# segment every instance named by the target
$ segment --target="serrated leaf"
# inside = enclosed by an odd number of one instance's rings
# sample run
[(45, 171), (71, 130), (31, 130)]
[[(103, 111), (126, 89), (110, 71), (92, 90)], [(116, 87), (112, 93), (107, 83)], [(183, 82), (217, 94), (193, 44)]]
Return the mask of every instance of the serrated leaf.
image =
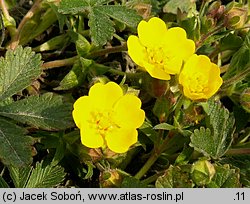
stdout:
[(18, 168), (10, 166), (9, 168), (8, 166), (9, 172), (10, 170), (10, 175), (14, 184), (16, 188), (24, 188), (27, 183), (28, 180), (32, 170), (32, 167), (28, 166), (23, 168)]
[(5, 106), (0, 107), (0, 115), (13, 119), (21, 123), (29, 124), (31, 126), (48, 130), (60, 130), (68, 128), (74, 126), (71, 113), (72, 109), (72, 105), (64, 102), (62, 97), (58, 95), (54, 95), (51, 93), (47, 93), (40, 96), (31, 96), (25, 99), (17, 101)]
[(102, 45), (106, 44), (107, 41), (110, 40), (115, 32), (115, 30), (113, 27), (113, 23), (108, 17), (108, 16), (102, 13), (101, 13), (94, 7), (90, 13), (89, 16), (89, 23), (88, 23), (90, 28), (91, 38), (94, 44), (98, 46), (102, 46)]
[(55, 88), (55, 90), (68, 90), (77, 86), (81, 85), (84, 81), (87, 73), (90, 67), (92, 66), (93, 62), (93, 61), (88, 59), (82, 58), (79, 59), (81, 60), (77, 60), (74, 64), (72, 68), (69, 73), (65, 76), (61, 82), (59, 87)]
[(60, 166), (45, 165), (42, 161), (41, 163), (36, 163), (36, 167), (35, 168), (32, 172), (27, 184), (25, 187), (28, 188), (50, 188), (55, 187), (55, 186), (60, 184), (64, 179), (64, 177), (66, 174), (64, 173), (64, 169)]
[(27, 136), (25, 136), (26, 130), (4, 119), (0, 118), (0, 157), (2, 162), (6, 165), (10, 165), (18, 167), (25, 166), (31, 163), (32, 159), (32, 147), (33, 141), (31, 137)]
[(163, 176), (158, 177), (155, 184), (156, 188), (192, 188), (194, 185), (191, 179), (190, 178), (189, 173), (184, 171), (180, 166), (173, 166), (171, 165), (166, 171)]
[(138, 24), (142, 19), (142, 17), (137, 14), (135, 10), (127, 8), (126, 6), (114, 5), (108, 5), (106, 6), (100, 6), (95, 8), (97, 11), (109, 16), (110, 17), (130, 27), (135, 28), (136, 28)]
[(235, 121), (233, 116), (229, 114), (229, 111), (225, 108), (220, 105), (222, 104), (212, 101), (208, 101), (208, 103), (203, 105), (205, 111), (209, 117), (210, 125), (212, 126), (211, 130), (208, 128), (201, 127), (199, 131), (197, 128), (191, 136), (191, 141), (190, 146), (196, 148), (194, 149), (202, 153), (206, 156), (210, 156), (217, 159), (224, 155), (232, 143), (234, 130), (234, 123)]
[(198, 130), (199, 129), (194, 130), (193, 134), (191, 136), (191, 142), (190, 146), (195, 148), (194, 149), (199, 152), (200, 152), (206, 156), (209, 156), (216, 155), (216, 144), (214, 140), (210, 129), (209, 128), (205, 129), (206, 128), (202, 127)]
[(229, 164), (233, 166), (235, 168), (239, 168), (240, 170), (240, 182), (246, 187), (250, 187), (250, 155), (237, 155), (230, 157), (226, 157), (220, 161), (220, 163), (225, 164)]
[(15, 51), (9, 50), (6, 53), (5, 58), (1, 57), (0, 60), (0, 101), (1, 101), (11, 96), (24, 89), (28, 86), (37, 78), (38, 78), (41, 73), (41, 56), (32, 52), (31, 48), (27, 47), (23, 49), (20, 45)]
[(90, 8), (90, 4), (88, 0), (80, 0), (82, 1), (76, 0), (61, 0), (58, 10), (60, 13), (67, 14), (75, 14), (82, 13), (89, 9)]
[(239, 179), (240, 179), (239, 170), (234, 169), (230, 169), (229, 165), (220, 166), (216, 165), (215, 166), (215, 170), (216, 172), (210, 183), (206, 185), (206, 187), (213, 188), (237, 188), (241, 187)]
[(229, 79), (234, 76), (244, 71), (250, 66), (250, 33), (249, 31), (247, 35), (245, 38), (244, 42), (241, 47), (233, 56), (230, 62), (230, 63), (229, 67), (227, 71), (223, 76), (223, 78), (224, 80)]
[(102, 5), (111, 2), (111, 0), (75, 0), (61, 0), (58, 11), (61, 13), (66, 14), (76, 14), (83, 13), (87, 11), (90, 11), (92, 7)]

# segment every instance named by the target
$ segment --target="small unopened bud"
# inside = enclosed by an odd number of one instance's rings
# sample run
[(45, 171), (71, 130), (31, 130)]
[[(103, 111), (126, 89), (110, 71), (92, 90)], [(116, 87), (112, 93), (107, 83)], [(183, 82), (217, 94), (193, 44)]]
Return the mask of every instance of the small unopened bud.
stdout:
[(248, 9), (244, 7), (239, 7), (235, 6), (230, 9), (230, 10), (226, 12), (225, 16), (224, 21), (225, 26), (230, 29), (236, 29), (244, 27), (244, 26), (247, 21), (248, 17)]
[(109, 169), (111, 170), (106, 170), (100, 173), (99, 179), (100, 183), (100, 185), (103, 189), (104, 188), (119, 187), (121, 185), (122, 181), (122, 177), (116, 169)]
[(192, 179), (196, 184), (198, 186), (203, 186), (209, 183), (215, 174), (215, 169), (214, 167), (209, 161), (205, 160), (201, 160), (196, 162), (195, 162), (192, 167), (191, 174), (192, 175)]
[(246, 111), (250, 113), (250, 88), (246, 88), (243, 92), (240, 97), (240, 102), (242, 106)]
[(221, 18), (225, 11), (225, 6), (220, 4), (222, 3), (218, 1), (216, 1), (212, 3), (208, 9), (207, 16), (216, 20), (219, 20)]

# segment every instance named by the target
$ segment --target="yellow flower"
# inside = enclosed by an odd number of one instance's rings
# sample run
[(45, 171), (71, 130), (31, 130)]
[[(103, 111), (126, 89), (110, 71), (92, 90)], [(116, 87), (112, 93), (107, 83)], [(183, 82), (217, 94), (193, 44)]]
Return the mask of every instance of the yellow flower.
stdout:
[(123, 153), (127, 151), (131, 145), (137, 142), (138, 131), (135, 129), (141, 126), (145, 118), (145, 114), (141, 107), (141, 102), (139, 98), (133, 95), (123, 94), (123, 91), (120, 86), (113, 82), (110, 82), (106, 84), (97, 83), (90, 88), (88, 96), (83, 96), (76, 100), (74, 104), (73, 118), (77, 126), (80, 130), (82, 144), (90, 148), (107, 147), (114, 152), (119, 153)]
[(222, 78), (220, 76), (220, 70), (218, 66), (210, 61), (210, 60), (207, 56), (203, 55), (199, 55), (193, 54), (190, 58), (185, 64), (179, 76), (179, 82), (183, 87), (183, 91), (185, 96), (193, 100), (203, 99), (207, 99), (209, 98), (216, 93), (222, 84), (223, 82)]
[(184, 60), (185, 62), (195, 51), (195, 44), (191, 39), (187, 39), (185, 30), (179, 27), (167, 29), (165, 22), (159, 18), (153, 17), (147, 22), (143, 20), (139, 23), (138, 28), (138, 37), (134, 35), (129, 36), (127, 43), (128, 49), (128, 53), (134, 62), (138, 65), (146, 70), (152, 77), (164, 80), (170, 80), (170, 74), (179, 74), (181, 68)]

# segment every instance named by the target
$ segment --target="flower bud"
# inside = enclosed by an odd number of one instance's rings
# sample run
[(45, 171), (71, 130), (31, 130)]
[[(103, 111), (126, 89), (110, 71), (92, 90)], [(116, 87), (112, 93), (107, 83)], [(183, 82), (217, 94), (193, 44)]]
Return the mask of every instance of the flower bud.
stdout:
[(218, 1), (216, 1), (212, 3), (208, 9), (207, 16), (214, 19), (219, 20), (221, 18), (225, 11), (225, 6), (220, 4), (222, 3)]
[(121, 175), (120, 175), (116, 169), (108, 169), (110, 170), (106, 170), (100, 173), (99, 179), (100, 183), (100, 185), (103, 189), (104, 188), (119, 187), (121, 185), (122, 179)]
[(243, 92), (240, 97), (240, 102), (242, 106), (246, 111), (250, 113), (250, 88), (246, 88)]
[(248, 9), (244, 7), (239, 7), (239, 5), (234, 5), (232, 8), (227, 11), (225, 15), (224, 22), (225, 26), (230, 29), (235, 29), (242, 28), (245, 24), (247, 22), (248, 16)]
[(198, 187), (199, 186), (203, 186), (209, 183), (215, 174), (215, 169), (214, 167), (209, 161), (205, 160), (202, 160), (195, 162), (192, 167), (191, 171), (192, 179)]

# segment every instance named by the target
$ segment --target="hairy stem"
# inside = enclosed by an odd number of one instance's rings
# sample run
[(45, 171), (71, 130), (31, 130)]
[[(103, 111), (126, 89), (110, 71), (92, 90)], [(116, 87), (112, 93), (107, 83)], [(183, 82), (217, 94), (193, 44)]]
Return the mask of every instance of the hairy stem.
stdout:
[(45, 70), (54, 68), (68, 66), (73, 65), (78, 58), (78, 56), (76, 56), (69, 58), (65, 59), (52, 61), (48, 62), (46, 62), (42, 65), (42, 69)]
[(29, 20), (33, 17), (36, 12), (40, 7), (40, 5), (43, 0), (39, 0), (35, 1), (35, 2), (31, 8), (23, 18), (19, 25), (17, 29), (17, 31), (13, 38), (12, 38), (11, 42), (9, 46), (10, 49), (14, 49), (18, 46), (20, 39), (20, 34), (22, 30), (24, 27), (24, 26), (27, 22)]
[(250, 74), (250, 67), (247, 67), (246, 69), (237, 75), (225, 81), (224, 82), (221, 88), (221, 90), (225, 90), (226, 89), (230, 86), (234, 84), (235, 84), (243, 79), (248, 75)]
[(125, 42), (123, 45), (112, 47), (98, 50), (98, 51), (91, 52), (88, 57), (93, 58), (109, 54), (113, 53), (117, 53), (120, 52), (125, 51), (127, 50), (127, 46)]
[(224, 24), (221, 24), (217, 26), (212, 30), (206, 34), (202, 36), (200, 40), (196, 42), (196, 50), (198, 50), (202, 45), (205, 41), (205, 40), (211, 36), (216, 33), (223, 28), (224, 28)]
[(250, 148), (241, 148), (235, 149), (237, 148), (233, 149), (229, 149), (226, 153), (226, 155), (239, 155), (250, 154)]
[[(12, 21), (12, 17), (10, 16), (6, 5), (4, 0), (0, 0), (0, 7), (2, 11), (3, 15), (8, 22), (11, 22)], [(13, 26), (8, 26), (7, 29), (9, 32), (11, 37), (15, 35), (17, 31), (15, 27)]]
[[(52, 61), (48, 62), (45, 62), (42, 67), (43, 67), (44, 70), (49, 69), (60, 67), (73, 65), (74, 63), (78, 58), (78, 56), (76, 56), (69, 58), (65, 59)], [(114, 47), (103, 49), (93, 52), (91, 52), (88, 56), (88, 58), (92, 58), (108, 54), (115, 53), (128, 50), (126, 44), (123, 45)], [(126, 75), (127, 73), (122, 72), (118, 70), (117, 70), (113, 73), (120, 75)]]

